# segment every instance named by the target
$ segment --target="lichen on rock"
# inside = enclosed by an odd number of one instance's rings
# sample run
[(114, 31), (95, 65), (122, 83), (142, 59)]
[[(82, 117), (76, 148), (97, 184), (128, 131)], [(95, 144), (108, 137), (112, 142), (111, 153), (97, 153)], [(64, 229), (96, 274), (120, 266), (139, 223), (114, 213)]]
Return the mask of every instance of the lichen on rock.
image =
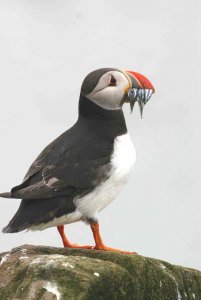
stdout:
[(111, 300), (115, 299), (136, 300), (163, 300), (189, 299), (187, 300), (201, 299), (201, 272), (196, 270), (186, 268), (172, 265), (166, 262), (151, 258), (147, 258), (139, 255), (129, 255), (107, 252), (91, 250), (58, 248), (42, 246), (34, 246), (26, 245), (14, 249), (10, 252), (0, 254), (0, 299), (7, 300), (52, 300), (69, 300), (73, 299), (80, 300)]

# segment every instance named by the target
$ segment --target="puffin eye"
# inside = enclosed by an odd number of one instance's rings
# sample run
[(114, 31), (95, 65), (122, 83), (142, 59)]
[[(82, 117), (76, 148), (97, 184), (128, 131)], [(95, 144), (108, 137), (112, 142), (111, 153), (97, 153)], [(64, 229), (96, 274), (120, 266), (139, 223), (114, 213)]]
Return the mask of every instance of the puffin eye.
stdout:
[(111, 74), (110, 82), (109, 86), (116, 86), (116, 80), (114, 76), (112, 75)]

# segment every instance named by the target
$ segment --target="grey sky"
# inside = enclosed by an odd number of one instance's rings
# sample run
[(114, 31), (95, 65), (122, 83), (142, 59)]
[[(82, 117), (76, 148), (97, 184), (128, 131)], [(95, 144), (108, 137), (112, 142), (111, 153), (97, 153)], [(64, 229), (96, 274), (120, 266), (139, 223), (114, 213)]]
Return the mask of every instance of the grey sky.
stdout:
[[(201, 269), (201, 229), (200, 154), (201, 150), (200, 139), (200, 111), (201, 105), (200, 68), (200, 25), (201, 21), (198, 17), (198, 1), (169, 0), (165, 1), (156, 0), (150, 1), (95, 1), (89, 0), (81, 1), (19, 0), (0, 1), (0, 102), (1, 106), (0, 133), (1, 146), (0, 153), (0, 164), (1, 192), (7, 191), (13, 186), (20, 183), (30, 164), (45, 146), (74, 123), (77, 117), (77, 106), (82, 79), (91, 71), (100, 67), (115, 67), (137, 71), (147, 76), (155, 86), (156, 93), (145, 109), (143, 122), (136, 107), (132, 116), (126, 108), (125, 113), (129, 131), (137, 151), (137, 161), (135, 169), (128, 183), (115, 201), (100, 214), (99, 218), (103, 236), (108, 245), (138, 252), (143, 255), (159, 258), (178, 264)], [(61, 241), (55, 228), (40, 232), (12, 234), (0, 234), (0, 251), (4, 251), (25, 243), (61, 246)], [(66, 226), (66, 231), (72, 241), (83, 244), (93, 243), (90, 229), (81, 223)], [(0, 199), (1, 203), (0, 228), (4, 227), (12, 217), (21, 201), (12, 199)]]

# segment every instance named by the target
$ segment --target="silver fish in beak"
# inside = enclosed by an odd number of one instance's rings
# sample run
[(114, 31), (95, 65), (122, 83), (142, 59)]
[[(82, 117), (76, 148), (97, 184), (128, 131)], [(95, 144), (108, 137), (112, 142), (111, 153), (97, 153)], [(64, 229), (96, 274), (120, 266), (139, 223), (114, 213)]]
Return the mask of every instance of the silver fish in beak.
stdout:
[(143, 75), (139, 73), (131, 71), (125, 71), (126, 75), (129, 77), (130, 83), (130, 87), (127, 91), (127, 101), (125, 101), (130, 103), (131, 113), (132, 113), (135, 103), (136, 102), (138, 102), (139, 107), (141, 116), (141, 119), (143, 114), (143, 109), (145, 105), (150, 99), (155, 90), (151, 82)]
[(130, 104), (131, 112), (132, 113), (135, 103), (136, 102), (138, 102), (139, 107), (141, 116), (142, 119), (144, 105), (149, 101), (153, 93), (153, 90), (151, 89), (142, 89), (130, 88), (127, 93), (129, 100)]

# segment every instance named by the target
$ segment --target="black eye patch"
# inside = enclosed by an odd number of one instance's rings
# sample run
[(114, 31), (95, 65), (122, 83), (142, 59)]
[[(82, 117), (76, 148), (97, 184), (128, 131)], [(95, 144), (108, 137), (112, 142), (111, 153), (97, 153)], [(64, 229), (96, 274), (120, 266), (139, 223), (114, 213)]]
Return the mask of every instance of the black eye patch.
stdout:
[(111, 77), (109, 86), (116, 86), (116, 80), (114, 76), (112, 74)]
[(83, 95), (87, 95), (88, 94), (94, 89), (101, 77), (102, 76), (106, 73), (110, 71), (117, 71), (122, 73), (122, 71), (118, 69), (112, 68), (101, 68), (103, 69), (99, 69), (92, 72), (87, 75), (84, 80), (81, 88), (81, 92)]

